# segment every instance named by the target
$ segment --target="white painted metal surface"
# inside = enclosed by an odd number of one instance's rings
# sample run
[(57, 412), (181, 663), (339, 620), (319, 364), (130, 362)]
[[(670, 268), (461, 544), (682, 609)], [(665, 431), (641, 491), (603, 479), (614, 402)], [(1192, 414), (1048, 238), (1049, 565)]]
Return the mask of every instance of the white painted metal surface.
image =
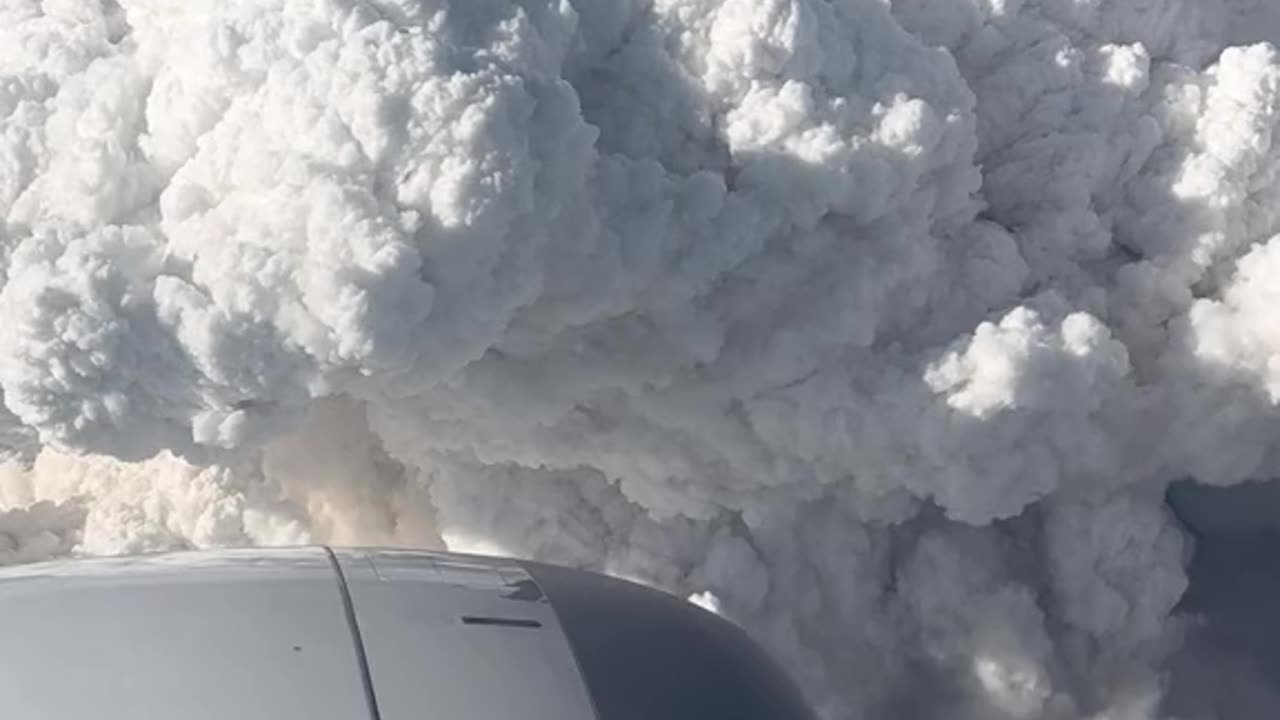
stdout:
[(443, 717), (452, 720), (496, 720), (501, 719), (594, 720), (595, 716), (573, 655), (550, 604), (520, 565), (502, 560), (396, 551), (336, 551), (351, 593), (382, 720), (418, 720)]
[(367, 703), (335, 573), (324, 549), (198, 553), (111, 560), (69, 561), (0, 570), (0, 717), (28, 720), (286, 720), (366, 720)]

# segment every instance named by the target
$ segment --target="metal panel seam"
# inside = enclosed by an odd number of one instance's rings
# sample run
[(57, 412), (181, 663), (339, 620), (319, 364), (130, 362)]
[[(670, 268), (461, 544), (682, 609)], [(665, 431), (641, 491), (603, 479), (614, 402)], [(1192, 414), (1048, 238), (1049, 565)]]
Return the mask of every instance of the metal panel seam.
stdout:
[(556, 606), (555, 600), (544, 588), (531, 568), (517, 560), (516, 562), (535, 585), (547, 600), (550, 611), (555, 618), (561, 634), (565, 641), (575, 673), (578, 677), (584, 692), (590, 705), (592, 716), (598, 720), (602, 719), (596, 701), (581, 665), (574, 642), (567, 632), (562, 618)]
[(353, 643), (369, 714), (371, 720), (381, 720), (376, 694), (374, 688), (365, 646), (359, 626), (353, 601), (348, 584), (337, 557), (330, 547), (322, 546), (336, 575), (345, 615)]

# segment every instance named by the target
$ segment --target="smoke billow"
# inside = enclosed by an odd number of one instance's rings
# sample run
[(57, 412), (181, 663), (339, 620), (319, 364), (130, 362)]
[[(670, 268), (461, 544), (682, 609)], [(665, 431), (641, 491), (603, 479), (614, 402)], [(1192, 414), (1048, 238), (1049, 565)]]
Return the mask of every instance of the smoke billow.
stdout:
[[(1179, 479), (1223, 488), (1280, 472), (1280, 284), (1280, 50), (1280, 6), (1265, 0), (233, 0), (0, 0), (0, 498), (0, 561), (177, 547), (311, 542), (405, 544), (506, 552), (618, 573), (672, 589), (740, 621), (784, 661), (829, 718), (1225, 718), (1274, 716), (1280, 704), (1256, 653), (1215, 622), (1212, 561), (1246, 552), (1203, 553), (1165, 493)], [(1215, 528), (1233, 528), (1231, 504), (1192, 500)]]

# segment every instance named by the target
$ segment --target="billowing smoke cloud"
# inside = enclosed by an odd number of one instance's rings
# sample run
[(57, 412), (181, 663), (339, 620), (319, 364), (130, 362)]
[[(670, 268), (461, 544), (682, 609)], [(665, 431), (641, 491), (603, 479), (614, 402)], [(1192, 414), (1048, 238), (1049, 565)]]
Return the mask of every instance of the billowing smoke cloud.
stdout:
[[(1168, 484), (1186, 477), (1219, 487), (1277, 475), (1280, 431), (1280, 148), (1280, 6), (1267, 0), (410, 0), (0, 0), (0, 444), (0, 561), (188, 546), (325, 541), (488, 549), (611, 571), (681, 592), (742, 622), (778, 654), (830, 718), (1193, 718), (1270, 716), (1277, 708), (1216, 709), (1170, 671), (1203, 681), (1191, 616), (1178, 612), (1195, 544), (1164, 501)], [(1275, 697), (1255, 675), (1253, 698)]]

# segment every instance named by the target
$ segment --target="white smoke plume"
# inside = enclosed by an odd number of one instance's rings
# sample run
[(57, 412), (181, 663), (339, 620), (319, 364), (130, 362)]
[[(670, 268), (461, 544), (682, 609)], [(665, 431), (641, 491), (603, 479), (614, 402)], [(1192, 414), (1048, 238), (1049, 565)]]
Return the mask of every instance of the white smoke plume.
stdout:
[(1277, 692), (1258, 671), (1235, 709), (1205, 701), (1209, 674), (1227, 666), (1178, 604), (1188, 589), (1194, 542), (1164, 500), (1174, 480), (1222, 486), (1280, 475), (1280, 145), (1280, 2), (1245, 0), (0, 0), (0, 446), (0, 562), (177, 547), (314, 542), (400, 544), (507, 552), (612, 572), (670, 588), (743, 623), (786, 664), (827, 718), (1196, 719), (1275, 716)]

